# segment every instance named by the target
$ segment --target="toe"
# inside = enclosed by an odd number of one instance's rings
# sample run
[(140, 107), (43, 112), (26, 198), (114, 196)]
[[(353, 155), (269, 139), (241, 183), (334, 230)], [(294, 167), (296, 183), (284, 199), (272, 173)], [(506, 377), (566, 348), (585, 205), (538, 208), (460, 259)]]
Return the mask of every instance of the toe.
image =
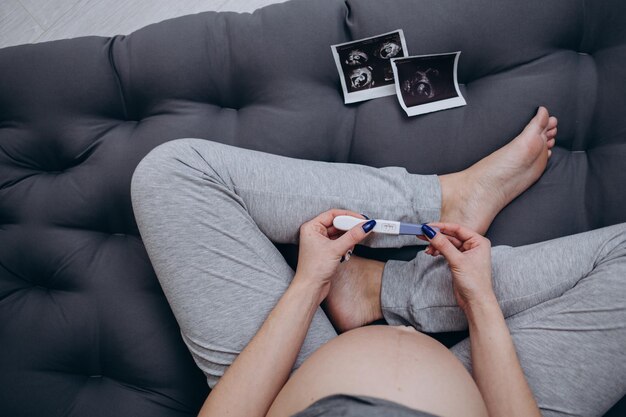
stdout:
[(528, 125), (534, 125), (534, 127), (540, 131), (544, 130), (548, 124), (549, 120), (549, 115), (548, 111), (544, 106), (540, 106), (535, 117), (531, 121)]
[(547, 145), (548, 149), (550, 149), (554, 147), (555, 143), (555, 139), (554, 138), (547, 140)]
[(553, 139), (556, 137), (557, 133), (557, 128), (555, 127), (546, 132), (546, 135), (548, 139)]
[(552, 116), (550, 116), (548, 122), (547, 129), (551, 129), (555, 128), (558, 124), (558, 120), (556, 117)]

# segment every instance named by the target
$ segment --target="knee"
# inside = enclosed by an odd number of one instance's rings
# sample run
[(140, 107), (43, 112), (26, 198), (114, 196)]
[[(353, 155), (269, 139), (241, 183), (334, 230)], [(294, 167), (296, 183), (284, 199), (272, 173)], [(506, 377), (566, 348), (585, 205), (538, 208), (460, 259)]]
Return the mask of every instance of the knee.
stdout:
[(626, 268), (626, 222), (601, 229), (603, 232), (600, 237), (602, 238), (602, 244), (598, 252), (594, 269), (605, 265), (605, 264), (617, 262), (622, 268)]
[(203, 141), (202, 139), (185, 138), (173, 140), (160, 144), (148, 152), (142, 159), (137, 166), (133, 175), (138, 177), (147, 172), (151, 174), (162, 171), (175, 168), (177, 163), (188, 162), (189, 158), (193, 153), (194, 146)]
[[(164, 184), (172, 183), (175, 178), (190, 179), (200, 176), (211, 178), (215, 176), (216, 169), (211, 166), (211, 155), (215, 153), (208, 149), (215, 145), (221, 145), (204, 139), (188, 138), (182, 138), (169, 141), (159, 145), (151, 150), (137, 165), (131, 178), (131, 198), (134, 202), (140, 195), (145, 194), (148, 189), (151, 193), (163, 187)], [(199, 149), (204, 150), (201, 154)]]
[(626, 256), (626, 223), (622, 223), (607, 228), (613, 232), (609, 234), (609, 238), (607, 241), (607, 245), (610, 249), (610, 252), (619, 256)]

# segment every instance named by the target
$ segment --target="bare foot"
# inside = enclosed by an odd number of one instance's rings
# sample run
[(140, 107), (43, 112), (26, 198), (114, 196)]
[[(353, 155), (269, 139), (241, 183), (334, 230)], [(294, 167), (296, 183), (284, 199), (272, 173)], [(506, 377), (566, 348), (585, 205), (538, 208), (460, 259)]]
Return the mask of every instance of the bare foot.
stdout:
[(337, 330), (342, 332), (365, 325), (383, 318), (380, 303), (380, 295), (384, 262), (358, 257), (353, 254), (349, 261), (341, 264), (338, 271), (332, 280), (329, 293), (323, 304), (324, 310)]
[(486, 233), (494, 218), (504, 207), (538, 180), (544, 171), (554, 146), (558, 120), (554, 117), (550, 117), (546, 108), (540, 107), (537, 113), (520, 134), (508, 144), (463, 171), (439, 177), (442, 190), (442, 199), (441, 222), (459, 223), (482, 234)]

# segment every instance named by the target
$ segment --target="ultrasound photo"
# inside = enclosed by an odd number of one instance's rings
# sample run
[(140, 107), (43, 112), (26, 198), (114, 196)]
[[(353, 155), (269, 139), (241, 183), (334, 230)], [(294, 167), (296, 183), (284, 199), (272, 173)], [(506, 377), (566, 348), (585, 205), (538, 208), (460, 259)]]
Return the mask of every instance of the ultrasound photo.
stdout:
[(345, 103), (352, 103), (395, 94), (393, 69), (390, 61), (395, 58), (406, 57), (408, 54), (402, 29), (384, 34), (346, 43), (331, 46), (336, 65), (340, 76)]
[(394, 59), (392, 63), (395, 79), (395, 90), (400, 103), (408, 116), (411, 116), (467, 105), (459, 89), (457, 77), (457, 69), (460, 52), (441, 54), (425, 55)]

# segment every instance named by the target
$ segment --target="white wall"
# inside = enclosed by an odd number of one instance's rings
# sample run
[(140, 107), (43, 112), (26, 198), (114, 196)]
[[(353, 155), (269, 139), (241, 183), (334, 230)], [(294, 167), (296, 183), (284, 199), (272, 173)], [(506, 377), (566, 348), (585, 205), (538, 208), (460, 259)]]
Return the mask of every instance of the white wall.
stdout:
[(111, 36), (117, 34), (127, 34), (146, 25), (170, 18), (205, 11), (226, 11), (249, 12), (272, 3), (280, 3), (286, 0), (0, 0), (0, 47), (89, 35)]

